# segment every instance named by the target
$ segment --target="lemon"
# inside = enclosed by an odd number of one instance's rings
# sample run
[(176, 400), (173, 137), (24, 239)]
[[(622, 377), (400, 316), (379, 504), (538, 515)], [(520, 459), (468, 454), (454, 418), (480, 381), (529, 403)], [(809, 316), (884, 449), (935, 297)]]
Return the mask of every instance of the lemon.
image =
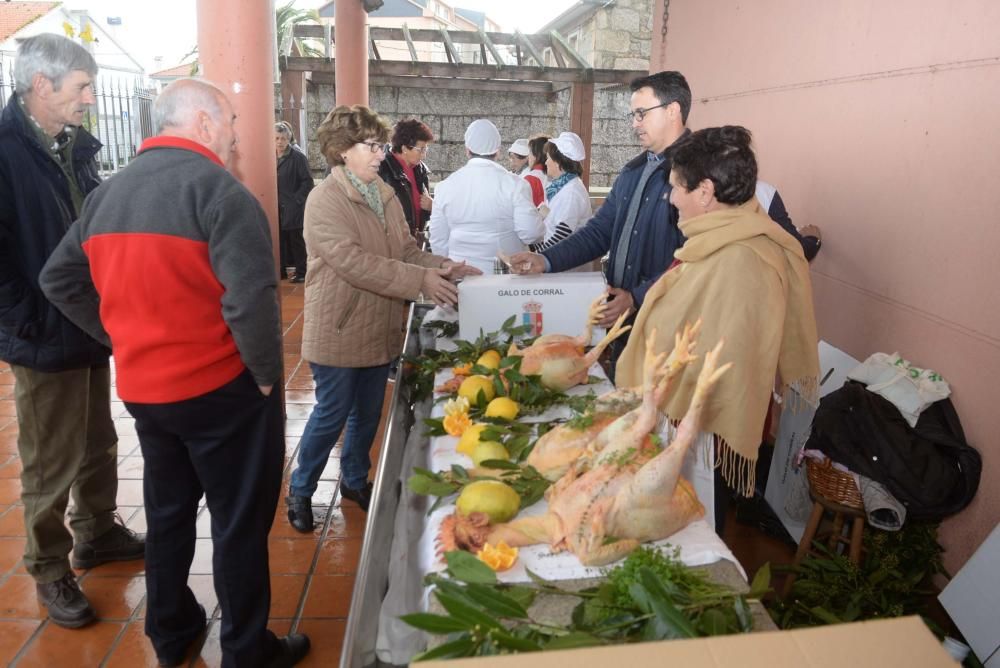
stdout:
[(492, 400), (495, 395), (495, 390), (491, 378), (480, 375), (473, 375), (466, 378), (461, 384), (458, 391), (458, 395), (467, 399), (473, 405), (477, 404), (479, 391), (483, 392), (487, 401)]
[(501, 357), (499, 352), (495, 350), (487, 350), (477, 360), (476, 364), (491, 369), (495, 369), (499, 368)]
[(512, 488), (502, 482), (489, 480), (472, 482), (463, 489), (456, 502), (458, 512), (466, 516), (474, 512), (483, 512), (489, 516), (491, 525), (506, 522), (516, 515), (520, 507), (520, 497)]
[(497, 397), (490, 401), (485, 411), (485, 416), (509, 420), (514, 420), (517, 416), (519, 412), (519, 404), (513, 400), (507, 397)]
[(496, 441), (480, 441), (475, 447), (471, 455), (474, 465), (479, 467), (484, 460), (509, 460), (510, 455), (506, 448), (500, 443)]
[(480, 434), (488, 425), (481, 423), (475, 423), (464, 430), (455, 451), (465, 455), (472, 456), (477, 444), (480, 442)]

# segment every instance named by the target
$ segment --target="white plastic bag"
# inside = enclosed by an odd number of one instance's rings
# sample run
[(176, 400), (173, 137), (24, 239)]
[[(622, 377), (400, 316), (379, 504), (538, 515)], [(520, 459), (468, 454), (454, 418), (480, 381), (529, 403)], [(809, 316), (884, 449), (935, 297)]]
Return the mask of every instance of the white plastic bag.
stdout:
[(921, 412), (931, 404), (950, 395), (950, 387), (943, 377), (931, 370), (916, 367), (896, 353), (891, 355), (883, 353), (874, 353), (848, 374), (848, 378), (865, 383), (868, 390), (878, 394), (893, 403), (900, 411), (911, 427), (915, 427)]

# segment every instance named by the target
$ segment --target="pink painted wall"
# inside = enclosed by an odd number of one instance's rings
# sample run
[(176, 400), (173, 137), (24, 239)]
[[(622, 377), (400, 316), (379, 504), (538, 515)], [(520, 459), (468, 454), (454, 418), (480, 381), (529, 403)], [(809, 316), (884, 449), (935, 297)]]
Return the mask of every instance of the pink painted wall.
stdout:
[(688, 124), (693, 128), (739, 123), (753, 130), (763, 179), (777, 185), (796, 224), (819, 224), (824, 234), (823, 249), (811, 268), (821, 337), (861, 359), (876, 351), (899, 352), (915, 364), (940, 371), (950, 383), (969, 441), (980, 450), (984, 463), (980, 492), (970, 507), (941, 526), (947, 567), (954, 571), (962, 565), (1000, 519), (1000, 354), (1000, 4), (992, 0), (961, 0), (957, 2), (856, 0), (826, 3), (791, 0), (671, 0), (664, 63), (653, 63), (655, 69), (678, 69), (686, 75), (696, 98)]

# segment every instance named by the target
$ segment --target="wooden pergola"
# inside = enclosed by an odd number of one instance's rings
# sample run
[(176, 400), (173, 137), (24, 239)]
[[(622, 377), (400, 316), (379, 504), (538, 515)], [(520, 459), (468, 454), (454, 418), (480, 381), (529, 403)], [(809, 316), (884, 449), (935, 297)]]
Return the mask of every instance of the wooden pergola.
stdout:
[[(594, 85), (622, 85), (649, 73), (644, 70), (621, 70), (595, 69), (555, 30), (547, 34), (497, 33), (493, 32), (410, 29), (404, 24), (402, 28), (370, 27), (368, 39), (369, 85), (448, 90), (470, 90), (538, 93), (552, 95), (570, 88), (570, 130), (579, 135), (588, 149), (584, 165), (583, 181), (589, 185), (590, 150), (592, 139)], [(293, 32), (282, 36), (279, 53), (283, 90), (296, 74), (310, 73), (310, 79), (316, 83), (334, 83), (333, 30), (327, 25), (296, 25)], [(325, 57), (301, 57), (292, 55), (293, 37), (318, 40), (323, 44)], [(407, 44), (410, 60), (384, 60), (379, 49), (379, 42), (398, 42)], [(416, 43), (441, 44), (448, 62), (419, 61)], [(477, 44), (481, 63), (464, 63), (457, 45)], [(547, 67), (541, 54), (548, 48), (557, 65)], [(515, 62), (507, 63), (498, 47), (507, 47)], [(296, 97), (302, 98), (301, 86)]]

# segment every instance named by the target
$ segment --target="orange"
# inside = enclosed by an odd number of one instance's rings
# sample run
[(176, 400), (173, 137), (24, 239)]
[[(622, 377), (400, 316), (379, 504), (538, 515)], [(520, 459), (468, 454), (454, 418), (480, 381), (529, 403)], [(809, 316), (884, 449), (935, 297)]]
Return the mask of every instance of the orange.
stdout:
[(501, 540), (496, 546), (486, 543), (481, 550), (477, 551), (477, 557), (486, 564), (493, 570), (498, 572), (507, 570), (513, 566), (516, 562), (518, 557), (518, 549), (508, 546), (505, 541)]

